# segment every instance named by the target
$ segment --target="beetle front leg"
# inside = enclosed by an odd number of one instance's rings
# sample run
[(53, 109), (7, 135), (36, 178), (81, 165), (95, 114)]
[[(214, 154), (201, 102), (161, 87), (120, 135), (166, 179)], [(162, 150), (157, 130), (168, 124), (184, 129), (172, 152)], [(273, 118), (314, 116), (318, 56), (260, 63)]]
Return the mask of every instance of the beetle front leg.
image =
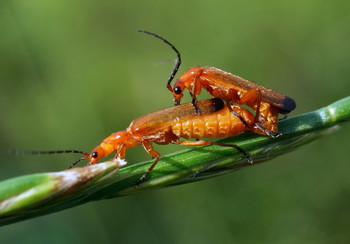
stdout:
[(200, 90), (201, 88), (199, 75), (194, 75), (193, 81), (193, 85), (192, 85), (191, 89), (189, 89), (190, 96), (192, 97), (192, 103), (196, 111), (196, 114), (198, 115), (202, 114), (201, 113), (197, 105), (197, 101), (196, 94), (197, 96), (200, 92)]
[(142, 144), (144, 148), (147, 152), (152, 158), (155, 158), (155, 160), (152, 165), (148, 168), (145, 174), (141, 176), (139, 180), (136, 182), (135, 187), (138, 187), (147, 177), (151, 172), (158, 162), (160, 158), (160, 154), (156, 151), (153, 148), (152, 144), (149, 142), (143, 142)]

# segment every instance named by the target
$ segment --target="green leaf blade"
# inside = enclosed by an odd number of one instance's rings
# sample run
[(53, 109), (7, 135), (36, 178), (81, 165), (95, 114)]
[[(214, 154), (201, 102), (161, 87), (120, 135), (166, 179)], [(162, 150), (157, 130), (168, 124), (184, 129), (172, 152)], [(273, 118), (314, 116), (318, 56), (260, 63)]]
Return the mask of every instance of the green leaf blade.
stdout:
[(270, 138), (266, 136), (244, 133), (238, 136), (219, 140), (219, 142), (238, 145), (252, 156), (254, 163), (249, 165), (244, 155), (235, 149), (231, 148), (213, 145), (182, 150), (162, 157), (157, 165), (150, 175), (138, 188), (134, 185), (150, 166), (153, 160), (127, 166), (120, 169), (121, 162), (112, 161), (91, 166), (53, 173), (46, 173), (23, 176), (0, 182), (0, 225), (7, 224), (51, 213), (92, 201), (123, 196), (180, 184), (188, 183), (210, 178), (244, 168), (253, 166), (294, 150), (323, 136), (336, 131), (340, 124), (350, 120), (350, 96), (318, 110), (283, 120), (279, 124), (279, 130), (284, 135), (277, 138)]

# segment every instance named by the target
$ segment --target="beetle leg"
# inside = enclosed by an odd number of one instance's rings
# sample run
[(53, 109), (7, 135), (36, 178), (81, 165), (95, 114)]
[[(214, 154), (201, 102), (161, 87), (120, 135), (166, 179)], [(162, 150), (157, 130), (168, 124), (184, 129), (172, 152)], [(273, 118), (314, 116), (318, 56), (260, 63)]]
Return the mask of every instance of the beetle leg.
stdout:
[(197, 99), (196, 96), (198, 87), (200, 90), (199, 78), (198, 80), (198, 75), (194, 75), (194, 80), (193, 85), (190, 91), (190, 88), (189, 91), (192, 98), (192, 103), (196, 111), (196, 114), (199, 115), (200, 115), (200, 111), (196, 103), (197, 103)]
[[(274, 138), (278, 137), (282, 135), (281, 133), (271, 131), (264, 127), (267, 125), (268, 121), (264, 121), (270, 117), (266, 117), (262, 114), (266, 114), (261, 110), (261, 103), (262, 105), (261, 96), (261, 90), (258, 88), (255, 89), (252, 89), (247, 92), (243, 96), (240, 100), (240, 105), (246, 104), (251, 107), (255, 109), (255, 117), (254, 122), (255, 128), (250, 128), (250, 130), (256, 133), (262, 134), (262, 133)], [(273, 108), (269, 107), (271, 109), (268, 111), (272, 112)]]
[(119, 145), (119, 147), (115, 148), (116, 153), (115, 158), (125, 158), (126, 151), (127, 147), (126, 148), (125, 143), (121, 143), (123, 144)]
[(243, 124), (249, 129), (247, 130), (251, 130), (252, 129), (250, 125), (248, 125), (248, 124), (243, 118), (241, 115), (234, 111), (233, 111), (229, 101), (225, 101), (230, 112), (236, 116), (236, 117), (240, 119)]
[(147, 177), (151, 172), (156, 165), (159, 160), (160, 156), (160, 154), (156, 151), (153, 148), (152, 144), (149, 142), (143, 142), (142, 144), (144, 148), (147, 152), (153, 158), (155, 158), (155, 160), (151, 166), (149, 167), (144, 175), (142, 175), (135, 185), (135, 187), (138, 187), (143, 181), (143, 180), (147, 178)]
[(258, 88), (254, 89), (252, 89), (247, 92), (241, 97), (240, 102), (241, 105), (246, 104), (251, 107), (254, 108), (255, 108), (255, 122), (258, 122), (259, 120), (260, 113), (261, 95), (261, 90)]
[(256, 128), (257, 128), (262, 131), (265, 132), (263, 133), (273, 138), (276, 138), (282, 135), (282, 133), (276, 132), (272, 132), (267, 129), (262, 125), (259, 123), (255, 123)]

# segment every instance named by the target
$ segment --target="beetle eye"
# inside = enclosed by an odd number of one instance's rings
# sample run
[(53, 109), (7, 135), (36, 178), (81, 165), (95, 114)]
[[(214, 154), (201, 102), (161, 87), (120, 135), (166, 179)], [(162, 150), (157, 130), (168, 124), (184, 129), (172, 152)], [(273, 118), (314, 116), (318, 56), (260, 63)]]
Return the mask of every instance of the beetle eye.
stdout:
[(94, 152), (90, 155), (94, 158), (97, 158), (98, 157), (98, 153), (96, 152)]
[(178, 86), (176, 87), (174, 87), (174, 93), (176, 94), (180, 94), (182, 91), (180, 87)]

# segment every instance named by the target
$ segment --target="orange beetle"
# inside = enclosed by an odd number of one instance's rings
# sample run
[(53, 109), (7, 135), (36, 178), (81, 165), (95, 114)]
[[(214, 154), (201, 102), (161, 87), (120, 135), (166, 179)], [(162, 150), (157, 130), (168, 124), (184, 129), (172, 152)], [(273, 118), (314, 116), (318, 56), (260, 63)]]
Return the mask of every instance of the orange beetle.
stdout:
[(196, 106), (196, 96), (200, 94), (202, 89), (206, 89), (211, 95), (222, 99), (228, 104), (246, 105), (255, 110), (255, 122), (257, 130), (261, 130), (270, 136), (275, 137), (279, 136), (281, 133), (276, 133), (278, 129), (278, 118), (279, 114), (285, 114), (290, 112), (295, 109), (296, 105), (293, 99), (267, 88), (260, 86), (254, 82), (246, 80), (240, 77), (213, 67), (195, 67), (186, 71), (182, 76), (178, 78), (173, 87), (168, 86), (168, 89), (173, 93), (175, 104), (179, 104), (183, 95), (183, 90), (188, 89), (191, 95), (193, 104)]
[[(177, 60), (173, 70), (169, 78), (166, 87), (173, 93), (175, 105), (179, 105), (185, 89), (189, 90), (190, 94), (192, 98), (192, 102), (198, 114), (201, 112), (196, 104), (196, 97), (201, 93), (201, 89), (205, 89), (213, 96), (223, 99), (227, 104), (246, 105), (253, 109), (255, 113), (254, 127), (249, 128), (256, 133), (262, 132), (272, 137), (277, 137), (282, 134), (277, 132), (278, 126), (279, 114), (286, 114), (294, 110), (296, 106), (295, 101), (291, 98), (247, 80), (232, 74), (213, 67), (194, 67), (186, 71), (175, 83), (172, 88), (170, 84), (177, 72), (181, 63), (181, 58), (180, 53), (175, 46), (164, 38), (154, 33), (146, 31), (139, 31), (154, 36), (169, 45), (177, 53)], [(232, 107), (228, 106), (229, 110)]]
[[(161, 144), (170, 144), (168, 143), (190, 146), (216, 145), (236, 148), (244, 155), (249, 163), (253, 162), (248, 153), (236, 145), (230, 144), (225, 144), (198, 139), (205, 138), (211, 138), (235, 136), (254, 127), (254, 116), (250, 111), (238, 106), (233, 106), (229, 109), (221, 99), (215, 98), (207, 100), (198, 101), (197, 105), (201, 112), (199, 116), (195, 111), (191, 103), (185, 104), (164, 109), (142, 116), (133, 121), (126, 130), (117, 132), (112, 134), (102, 141), (98, 146), (94, 148), (90, 154), (80, 151), (74, 151), (85, 155), (70, 166), (71, 168), (81, 160), (89, 160), (88, 165), (97, 164), (101, 158), (105, 157), (114, 152), (116, 158), (125, 158), (126, 150), (137, 145), (142, 145), (150, 156), (156, 160), (140, 179), (138, 184), (143, 181), (156, 165), (160, 157), (159, 153), (153, 149), (152, 143)], [(181, 137), (186, 139), (193, 138), (199, 141), (180, 141)], [(239, 117), (230, 112), (232, 109)], [(65, 152), (74, 152), (72, 149)], [(243, 124), (242, 120), (247, 122)]]

